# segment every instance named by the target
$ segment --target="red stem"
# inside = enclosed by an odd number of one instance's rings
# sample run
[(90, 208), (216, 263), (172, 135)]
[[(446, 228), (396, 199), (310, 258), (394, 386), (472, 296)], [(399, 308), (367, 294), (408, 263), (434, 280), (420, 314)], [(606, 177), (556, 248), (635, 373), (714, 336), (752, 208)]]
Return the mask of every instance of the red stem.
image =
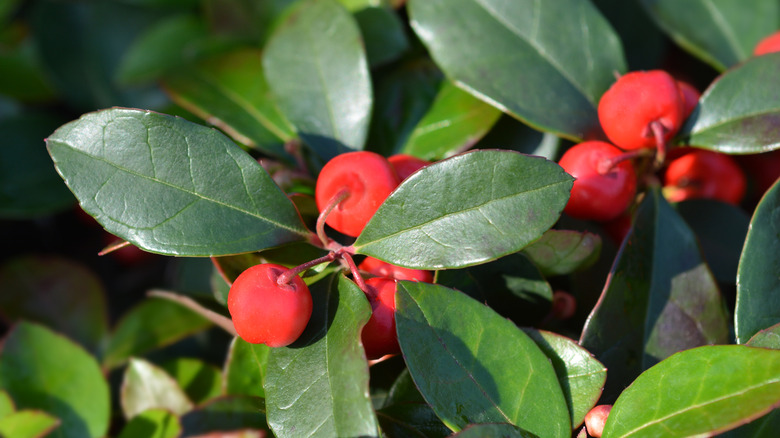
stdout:
[(350, 193), (346, 188), (343, 188), (333, 196), (327, 205), (319, 215), (316, 224), (316, 233), (324, 247), (328, 248), (329, 240), (324, 229), (326, 219), (331, 213), (336, 206), (349, 197)]
[(107, 246), (98, 253), (99, 256), (102, 256), (123, 248), (132, 244), (128, 241), (121, 241), (119, 242), (113, 243)]
[(644, 148), (625, 152), (619, 155), (612, 157), (603, 159), (599, 161), (597, 169), (598, 173), (602, 175), (609, 173), (612, 169), (621, 163), (628, 160), (632, 160), (636, 158), (653, 155), (653, 151), (649, 149)]
[(358, 269), (351, 256), (348, 252), (342, 252), (341, 257), (345, 260), (349, 267), (353, 275), (354, 280), (358, 286), (364, 293), (369, 294), (369, 290), (367, 285), (361, 275)]
[(658, 165), (662, 164), (665, 160), (667, 152), (667, 144), (664, 138), (666, 129), (659, 121), (653, 121), (650, 125), (654, 135), (656, 142), (657, 149), (656, 162)]
[(277, 285), (285, 285), (290, 283), (295, 276), (313, 267), (323, 263), (327, 263), (335, 260), (338, 256), (337, 252), (331, 252), (324, 256), (310, 261), (296, 267), (290, 269), (281, 274), (277, 279)]

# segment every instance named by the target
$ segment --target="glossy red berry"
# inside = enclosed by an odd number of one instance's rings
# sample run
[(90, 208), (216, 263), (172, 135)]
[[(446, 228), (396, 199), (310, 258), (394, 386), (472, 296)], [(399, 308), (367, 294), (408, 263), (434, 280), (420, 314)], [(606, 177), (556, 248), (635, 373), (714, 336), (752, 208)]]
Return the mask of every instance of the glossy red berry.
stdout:
[(585, 423), (588, 434), (593, 437), (598, 438), (602, 436), (607, 419), (613, 405), (598, 405), (591, 409), (585, 416)]
[(379, 277), (374, 277), (365, 281), (370, 292), (367, 297), (372, 307), (372, 315), (362, 331), (361, 339), (368, 359), (377, 359), (388, 354), (396, 354), (400, 352), (396, 331), (395, 315), (395, 295), (398, 283), (394, 279)]
[(260, 264), (247, 269), (237, 277), (230, 289), (227, 302), (229, 311), (235, 328), (240, 337), (250, 343), (265, 344), (271, 347), (282, 347), (293, 343), (303, 332), (312, 314), (312, 298), (308, 288), (301, 278), (296, 275), (288, 284), (278, 285), (277, 278), (288, 269), (276, 264)]
[(623, 154), (621, 150), (609, 143), (598, 141), (588, 141), (576, 145), (565, 152), (559, 162), (565, 171), (576, 178), (572, 187), (569, 200), (564, 210), (570, 216), (581, 219), (590, 219), (600, 221), (606, 221), (616, 218), (629, 206), (634, 197), (636, 189), (636, 174), (630, 161), (624, 161), (610, 167), (610, 160)]
[(663, 131), (663, 139), (666, 143), (675, 135), (684, 120), (684, 107), (676, 81), (672, 76), (661, 70), (629, 72), (619, 78), (601, 98), (598, 105), (599, 120), (605, 133), (612, 143), (625, 150), (631, 150), (643, 148), (652, 148), (656, 146), (656, 140), (652, 125), (654, 121), (660, 123)]
[(413, 173), (422, 168), (430, 164), (430, 162), (407, 154), (397, 154), (389, 157), (388, 160), (395, 170), (400, 180), (404, 180)]
[(359, 269), (372, 274), (378, 277), (385, 277), (400, 280), (420, 281), (427, 282), (432, 282), (433, 276), (430, 271), (405, 268), (388, 263), (372, 257), (366, 257), (358, 266)]
[(686, 82), (677, 80), (677, 84), (683, 101), (684, 112), (683, 113), (684, 117), (682, 118), (687, 119), (696, 107), (701, 96), (700, 92), (696, 88), (690, 84)]
[(369, 151), (357, 151), (338, 155), (327, 163), (320, 172), (316, 183), (315, 196), (318, 208), (322, 211), (342, 189), (346, 189), (348, 196), (344, 201), (340, 202), (326, 219), (326, 223), (339, 232), (350, 236), (357, 237), (382, 203), (392, 191), (396, 188), (400, 181), (394, 169), (387, 159), (380, 155)]
[(756, 56), (764, 55), (769, 53), (780, 52), (780, 31), (779, 31), (766, 37), (760, 41), (754, 48), (753, 54)]
[(729, 155), (707, 150), (694, 150), (671, 161), (664, 175), (664, 193), (670, 202), (678, 202), (688, 199), (703, 198), (716, 199), (733, 204), (739, 204), (746, 190), (746, 179), (744, 173), (734, 160)]

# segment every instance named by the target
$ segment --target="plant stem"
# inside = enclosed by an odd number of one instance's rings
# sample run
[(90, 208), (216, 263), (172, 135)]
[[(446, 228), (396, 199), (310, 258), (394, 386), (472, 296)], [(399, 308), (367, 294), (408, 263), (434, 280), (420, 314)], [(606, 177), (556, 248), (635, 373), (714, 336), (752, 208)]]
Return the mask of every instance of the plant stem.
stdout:
[(160, 298), (175, 302), (191, 310), (207, 319), (223, 329), (232, 336), (238, 336), (231, 319), (204, 307), (191, 298), (167, 291), (161, 290), (148, 290), (147, 296)]
[(331, 251), (326, 255), (290, 269), (281, 274), (277, 279), (277, 284), (281, 286), (284, 285), (289, 284), (295, 276), (313, 267), (323, 263), (328, 263), (336, 259), (338, 256), (337, 252)]
[(99, 256), (103, 256), (115, 251), (131, 245), (132, 244), (128, 241), (122, 241), (114, 243), (113, 243), (107, 246), (99, 252), (98, 253)]
[(659, 121), (653, 121), (650, 125), (654, 135), (656, 142), (657, 149), (656, 160), (656, 165), (659, 169), (664, 162), (666, 158), (667, 152), (667, 144), (664, 138), (666, 129)]
[(651, 156), (654, 152), (650, 149), (644, 148), (625, 152), (619, 155), (612, 157), (603, 159), (599, 161), (597, 169), (598, 173), (602, 175), (609, 173), (612, 169), (621, 163), (628, 160), (632, 160), (636, 158)]
[(361, 275), (358, 269), (351, 256), (348, 252), (342, 252), (341, 257), (345, 260), (349, 267), (353, 275), (354, 280), (358, 286), (364, 293), (369, 294), (369, 290), (367, 285)]
[(326, 219), (331, 213), (336, 206), (349, 197), (350, 193), (346, 188), (342, 189), (336, 193), (323, 210), (318, 217), (316, 224), (316, 233), (325, 248), (328, 248), (329, 240), (324, 229)]

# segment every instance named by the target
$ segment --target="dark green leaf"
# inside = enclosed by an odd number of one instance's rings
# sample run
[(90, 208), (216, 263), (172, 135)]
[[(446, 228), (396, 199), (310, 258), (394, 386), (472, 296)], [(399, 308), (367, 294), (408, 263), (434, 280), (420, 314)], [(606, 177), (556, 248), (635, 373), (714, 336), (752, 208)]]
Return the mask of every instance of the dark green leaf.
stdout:
[(120, 365), (132, 356), (139, 356), (161, 347), (166, 346), (211, 326), (210, 322), (201, 316), (178, 304), (165, 299), (150, 298), (128, 311), (118, 323), (110, 340), (103, 362), (104, 366), (109, 369)]
[(667, 49), (667, 42), (663, 34), (645, 12), (639, 2), (620, 0), (593, 0), (593, 4), (597, 7), (614, 28), (620, 38), (630, 71), (641, 70), (648, 70), (656, 68), (662, 64), (664, 55)]
[(22, 319), (38, 322), (73, 339), (92, 352), (97, 352), (108, 333), (108, 319), (105, 292), (97, 276), (82, 265), (73, 260), (54, 256), (25, 256), (7, 261), (0, 269), (0, 313), (6, 321), (16, 321)]
[(365, 296), (356, 285), (343, 276), (334, 277), (330, 281), (320, 281), (313, 289), (314, 311), (306, 330), (296, 342), (288, 347), (271, 349), (268, 359), (265, 386), (268, 422), (277, 437), (295, 437), (319, 434), (326, 436), (377, 436), (377, 420), (369, 398), (368, 385), (369, 374), (360, 340), (360, 332), (370, 316), (370, 307)]
[(702, 345), (728, 342), (727, 316), (717, 284), (702, 257), (694, 234), (680, 216), (665, 200), (658, 190), (650, 190), (637, 211), (634, 226), (624, 242), (614, 264), (601, 298), (589, 317), (579, 343), (595, 355), (610, 371), (605, 392), (605, 400), (611, 401), (644, 370), (676, 352)]
[(420, 269), (457, 268), (485, 262), (517, 251), (538, 238), (557, 221), (567, 201), (573, 179), (556, 164), (539, 157), (526, 156), (512, 151), (486, 150), (466, 153), (427, 166), (406, 179), (386, 200), (353, 245), (357, 251), (401, 266)]
[[(225, 396), (214, 400), (187, 413), (181, 419), (184, 431), (182, 435), (186, 437), (218, 432), (242, 430), (267, 431), (268, 427), (266, 423), (263, 400), (257, 397), (245, 396)], [(260, 436), (270, 436), (267, 433)]]
[(461, 432), (451, 435), (454, 438), (535, 438), (538, 436), (511, 424), (501, 423), (493, 423), (491, 424), (479, 424), (471, 425), (462, 430)]
[(193, 403), (199, 404), (221, 395), (223, 384), (223, 379), (221, 370), (214, 366), (197, 359), (180, 357), (161, 364), (161, 368), (170, 375)]
[(92, 113), (61, 127), (48, 138), (47, 144), (58, 170), (85, 210), (93, 216), (110, 232), (131, 242), (142, 249), (165, 254), (195, 256), (233, 254), (276, 246), (305, 238), (308, 234), (292, 204), (256, 161), (218, 131), (188, 122), (182, 119), (142, 110), (116, 108)]
[(709, 436), (735, 427), (740, 424), (762, 415), (780, 404), (780, 351), (730, 345), (726, 346), (705, 346), (675, 354), (642, 374), (618, 399), (610, 413), (602, 437), (677, 436)]
[(568, 437), (571, 430), (571, 424), (565, 400), (553, 368), (548, 360), (531, 339), (513, 324), (486, 306), (457, 291), (436, 285), (403, 281), (398, 283), (396, 319), (399, 342), (408, 367), (416, 385), (442, 421), (455, 432), (473, 423), (508, 422), (544, 437)]
[(136, 358), (131, 358), (125, 371), (121, 389), (120, 401), (123, 413), (126, 419), (130, 419), (147, 410), (161, 408), (169, 410), (175, 414), (180, 415), (192, 409), (193, 405), (177, 382), (161, 368), (144, 360)]
[(292, 140), (295, 136), (294, 129), (281, 113), (271, 95), (262, 70), (261, 54), (259, 50), (246, 48), (207, 59), (188, 69), (181, 69), (165, 76), (163, 83), (165, 88), (176, 102), (199, 116), (222, 129), (239, 142), (280, 158), (289, 158), (284, 149), (284, 143)]
[(20, 410), (39, 409), (58, 417), (61, 423), (51, 436), (56, 437), (103, 437), (108, 432), (110, 409), (109, 387), (95, 359), (76, 344), (42, 326), (26, 322), (19, 322), (5, 338), (0, 356), (0, 389), (7, 391)]
[(19, 6), (21, 4), (21, 0), (6, 0), (0, 4), (0, 25), (5, 25), (9, 21), (13, 14)]
[(268, 356), (271, 348), (263, 344), (251, 344), (236, 336), (231, 344), (227, 359), (224, 367), (225, 393), (231, 395), (249, 395), (264, 398), (265, 394), (263, 387), (266, 374)]
[(701, 98), (697, 109), (688, 120), (681, 130), (680, 136), (685, 144), (732, 154), (745, 154), (758, 153), (780, 148), (780, 75), (776, 74), (780, 67), (780, 54), (771, 54), (754, 58), (726, 72), (705, 91)]
[(514, 150), (524, 154), (541, 156), (553, 161), (557, 161), (561, 147), (565, 141), (556, 135), (535, 130), (507, 115), (503, 115), (493, 127), (473, 148), (478, 149), (491, 149), (496, 148)]
[(266, 0), (262, 1), (246, 0), (195, 0), (200, 3), (205, 15), (209, 22), (209, 27), (216, 34), (250, 42), (256, 40), (255, 46), (260, 47), (265, 43), (280, 16), (284, 15), (288, 6), (296, 2), (296, 0)]
[(780, 322), (766, 329), (759, 331), (747, 341), (746, 345), (754, 347), (758, 347), (776, 349), (780, 349)]
[(434, 160), (450, 156), (469, 148), (484, 135), (494, 125), (501, 115), (499, 110), (458, 88), (451, 81), (445, 81), (442, 86), (432, 106), (412, 132), (401, 152), (429, 160)]
[(168, 410), (162, 409), (149, 409), (137, 415), (127, 422), (127, 423), (117, 438), (136, 438), (140, 437), (151, 438), (175, 438), (180, 436), (182, 429), (180, 422), (177, 416)]
[[(51, 100), (57, 95), (46, 75), (40, 61), (40, 57), (32, 35), (21, 35), (27, 31), (21, 25), (4, 27), (0, 24), (0, 40), (11, 39), (0, 44), (0, 77), (4, 78), (0, 83), (0, 94), (15, 99), (26, 102), (45, 102)], [(11, 0), (0, 3), (0, 9), (6, 4), (14, 2)], [(0, 10), (0, 23), (2, 23), (2, 11)]]
[(774, 0), (753, 0), (748, 8), (742, 0), (698, 0), (681, 2), (676, 0), (641, 0), (641, 3), (660, 27), (679, 45), (710, 65), (721, 71), (749, 58), (752, 54), (753, 48), (760, 39), (777, 30), (780, 13), (780, 5)]
[(0, 436), (18, 438), (41, 438), (47, 436), (56, 428), (60, 425), (60, 420), (45, 412), (34, 410), (24, 410), (15, 412), (0, 419)]
[(765, 415), (754, 420), (749, 423), (718, 436), (722, 438), (774, 438), (780, 428), (780, 411), (777, 408)]
[(601, 248), (601, 237), (595, 233), (566, 230), (548, 230), (541, 238), (524, 249), (523, 253), (536, 265), (545, 276), (564, 275), (589, 267), (598, 259)]
[(371, 85), (366, 57), (357, 23), (352, 15), (334, 0), (309, 0), (304, 2), (276, 30), (266, 46), (263, 64), (267, 79), (282, 111), (295, 126), (302, 139), (309, 144), (321, 158), (327, 160), (341, 152), (363, 149), (368, 130), (372, 101)]
[(450, 78), (470, 92), (539, 129), (578, 139), (600, 132), (596, 108), (601, 95), (614, 81), (613, 73), (625, 71), (620, 41), (608, 23), (591, 3), (574, 0), (535, 2), (528, 0), (509, 2), (494, 0), (410, 0), (408, 4), (412, 27)]
[(15, 412), (16, 410), (14, 403), (7, 391), (0, 390), (0, 419), (11, 413)]
[(384, 402), (384, 406), (386, 407), (394, 405), (410, 403), (426, 403), (422, 395), (421, 395), (410, 374), (408, 368), (405, 368), (396, 379), (389, 390)]
[(408, 437), (433, 438), (443, 438), (451, 435), (451, 430), (442, 423), (428, 404), (424, 402), (395, 404), (381, 409), (377, 411), (377, 416), (382, 429), (383, 434), (390, 438), (404, 438)]
[(780, 322), (780, 238), (780, 183), (775, 183), (773, 187), (765, 194), (755, 210), (740, 261), (737, 279), (737, 299), (735, 313), (735, 328), (737, 343), (744, 343), (759, 331)]
[(355, 17), (363, 38), (368, 62), (371, 67), (376, 67), (395, 60), (401, 56), (408, 48), (409, 44), (402, 21), (394, 11), (388, 7), (367, 6), (355, 12)]

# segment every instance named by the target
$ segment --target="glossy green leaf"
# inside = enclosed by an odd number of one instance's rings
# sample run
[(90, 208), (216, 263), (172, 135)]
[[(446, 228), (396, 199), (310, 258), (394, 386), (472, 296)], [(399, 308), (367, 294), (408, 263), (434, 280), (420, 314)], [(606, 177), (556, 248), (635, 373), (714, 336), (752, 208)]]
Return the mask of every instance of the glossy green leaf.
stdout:
[(780, 351), (731, 345), (727, 346), (705, 346), (675, 354), (642, 374), (618, 399), (610, 413), (602, 436), (606, 438), (615, 437), (663, 436), (673, 437), (707, 436), (733, 428), (740, 424), (764, 414), (780, 404)]
[(5, 390), (15, 402), (19, 410), (40, 409), (58, 418), (62, 424), (50, 435), (54, 437), (104, 437), (108, 431), (110, 416), (110, 400), (108, 384), (94, 357), (72, 342), (42, 326), (26, 322), (20, 322), (13, 327), (4, 341), (0, 359), (0, 389)]
[(191, 123), (182, 119), (142, 110), (116, 108), (87, 114), (61, 127), (48, 138), (47, 145), (59, 172), (79, 200), (83, 209), (92, 215), (110, 232), (146, 250), (166, 254), (196, 256), (229, 254), (253, 251), (303, 239), (308, 235), (293, 205), (256, 161), (218, 131)]
[(381, 426), (384, 435), (390, 438), (422, 437), (429, 438), (443, 438), (451, 435), (451, 430), (442, 423), (428, 404), (424, 402), (415, 402), (390, 405), (377, 411), (377, 417)]
[(370, 6), (356, 11), (354, 15), (361, 32), (365, 45), (367, 59), (369, 64), (372, 68), (386, 64), (397, 59), (410, 47), (401, 18), (389, 7), (382, 7)]
[(161, 369), (168, 373), (177, 383), (191, 401), (197, 405), (222, 394), (223, 379), (221, 370), (213, 365), (208, 364), (200, 360), (191, 358), (178, 357), (161, 364)]
[(180, 436), (182, 429), (179, 419), (176, 415), (169, 411), (161, 408), (147, 410), (135, 416), (127, 423), (117, 438), (135, 438), (139, 437), (154, 438), (175, 438)]
[(759, 331), (747, 341), (746, 345), (754, 347), (758, 347), (776, 349), (780, 349), (780, 322), (766, 329)]
[[(263, 400), (257, 397), (245, 396), (225, 396), (213, 400), (185, 414), (181, 419), (184, 431), (182, 436), (198, 436), (210, 433), (245, 430), (250, 431), (266, 431), (261, 436), (271, 436), (266, 423)], [(257, 436), (249, 433), (246, 438)]]
[(775, 183), (762, 199), (755, 210), (740, 261), (737, 279), (737, 297), (735, 313), (735, 328), (737, 343), (744, 343), (757, 332), (780, 322), (780, 239), (780, 183)]
[(92, 352), (97, 352), (108, 333), (108, 319), (105, 292), (99, 278), (87, 268), (74, 260), (52, 256), (36, 256), (30, 255), (9, 260), (0, 268), (0, 313), (4, 320), (13, 322), (22, 319), (38, 322), (73, 339)]
[(24, 410), (15, 412), (0, 419), (0, 436), (18, 438), (41, 438), (47, 436), (56, 428), (61, 424), (59, 419), (45, 412), (34, 410)]
[(263, 386), (266, 374), (268, 356), (271, 348), (263, 344), (251, 344), (236, 336), (231, 344), (224, 368), (225, 393), (232, 395), (249, 395), (264, 398), (265, 394)]
[[(528, 156), (510, 151), (486, 150), (466, 153), (427, 166), (406, 179), (385, 201), (353, 245), (357, 251), (401, 266), (422, 269), (455, 268), (477, 264), (516, 252), (539, 237), (557, 221), (567, 201), (573, 179), (556, 164), (539, 157)], [(412, 247), (416, 249), (411, 252), (406, 250)]]
[(292, 140), (295, 136), (294, 129), (281, 113), (272, 97), (262, 70), (262, 54), (259, 50), (246, 48), (209, 58), (188, 69), (180, 69), (164, 76), (163, 85), (174, 101), (195, 114), (217, 126), (239, 142), (277, 157), (289, 159), (284, 149), (284, 143)]
[(472, 423), (508, 422), (541, 436), (550, 437), (568, 437), (571, 430), (569, 412), (554, 370), (548, 359), (528, 336), (513, 324), (486, 306), (457, 291), (436, 285), (403, 281), (398, 283), (396, 319), (399, 342), (407, 365), (417, 387), (439, 417), (447, 426), (456, 431)]
[(497, 121), (501, 115), (501, 111), (458, 88), (451, 81), (445, 81), (427, 114), (420, 121), (412, 132), (401, 152), (429, 160), (441, 159), (463, 151), (469, 148), (484, 135)]
[(660, 27), (679, 45), (708, 64), (721, 71), (749, 58), (757, 42), (765, 36), (777, 30), (780, 13), (780, 5), (774, 0), (752, 0), (748, 8), (742, 0), (696, 0), (683, 2), (675, 0), (641, 0), (640, 2)]
[(679, 135), (685, 144), (732, 154), (747, 154), (763, 152), (780, 148), (780, 101), (777, 97), (777, 91), (780, 87), (780, 75), (776, 74), (780, 67), (780, 55), (772, 54), (753, 58), (725, 73), (704, 92), (695, 111), (683, 127)]
[(143, 359), (131, 358), (125, 371), (122, 383), (120, 399), (121, 407), (125, 418), (130, 419), (149, 409), (167, 409), (175, 414), (180, 415), (192, 409), (193, 405), (177, 382), (161, 368)]
[(0, 419), (7, 415), (16, 411), (15, 405), (13, 401), (7, 391), (2, 390), (0, 393)]
[(728, 342), (728, 327), (726, 310), (715, 280), (703, 259), (694, 234), (680, 216), (666, 201), (658, 190), (650, 190), (637, 211), (632, 230), (625, 240), (612, 268), (602, 296), (588, 318), (579, 343), (595, 355), (610, 371), (605, 392), (605, 401), (611, 401), (644, 370), (676, 352), (702, 345)]
[(366, 57), (358, 26), (353, 16), (334, 0), (306, 0), (278, 27), (266, 46), (263, 62), (266, 77), (282, 111), (295, 126), (299, 135), (321, 158), (326, 160), (342, 152), (363, 149), (368, 130), (372, 101), (371, 84)]
[(491, 149), (496, 148), (512, 150), (525, 154), (541, 156), (556, 162), (560, 155), (560, 150), (567, 141), (553, 134), (541, 132), (531, 128), (514, 118), (504, 114), (493, 127), (473, 148), (478, 149)]
[(211, 322), (190, 310), (169, 300), (156, 298), (150, 298), (128, 311), (117, 324), (111, 337), (103, 361), (104, 367), (109, 369), (120, 365), (132, 356), (140, 356), (161, 347), (169, 345), (211, 326)]
[(368, 392), (368, 369), (360, 340), (360, 332), (370, 316), (370, 307), (364, 294), (358, 287), (344, 276), (333, 276), (330, 280), (317, 283), (312, 289), (314, 308), (312, 317), (305, 331), (295, 343), (288, 347), (271, 349), (268, 359), (265, 386), (268, 423), (277, 437), (294, 437), (315, 435), (332, 436), (375, 436), (378, 432), (378, 425)]
[(494, 423), (490, 424), (477, 424), (468, 426), (460, 432), (450, 435), (454, 438), (536, 438), (537, 436), (514, 425), (505, 423)]
[(577, 140), (600, 131), (596, 108), (599, 98), (614, 81), (613, 72), (622, 72), (626, 69), (619, 39), (609, 24), (591, 3), (574, 0), (535, 2), (528, 0), (509, 2), (493, 0), (410, 0), (408, 4), (412, 27), (450, 79), (474, 94), (540, 130), (549, 131)]
[(570, 412), (573, 428), (577, 427), (582, 424), (588, 411), (595, 406), (601, 395), (607, 376), (607, 369), (588, 352), (574, 341), (561, 335), (547, 331), (524, 328), (524, 332), (532, 339), (551, 361), (561, 386)]
[(599, 257), (602, 243), (600, 236), (593, 233), (568, 230), (547, 230), (541, 238), (524, 249), (523, 253), (536, 265), (545, 276), (564, 275), (590, 267)]

